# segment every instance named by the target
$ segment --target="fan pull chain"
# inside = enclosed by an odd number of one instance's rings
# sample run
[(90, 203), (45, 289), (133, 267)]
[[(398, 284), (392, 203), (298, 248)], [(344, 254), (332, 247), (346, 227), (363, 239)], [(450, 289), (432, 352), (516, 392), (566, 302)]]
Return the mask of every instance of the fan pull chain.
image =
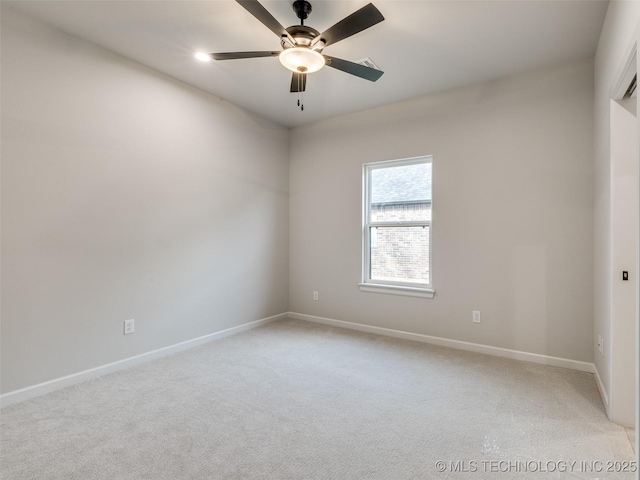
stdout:
[(305, 110), (304, 109), (304, 107), (303, 100), (304, 92), (302, 88), (303, 83), (302, 74), (298, 74), (297, 77), (298, 89), (297, 87), (298, 93), (297, 106), (300, 107), (301, 111)]

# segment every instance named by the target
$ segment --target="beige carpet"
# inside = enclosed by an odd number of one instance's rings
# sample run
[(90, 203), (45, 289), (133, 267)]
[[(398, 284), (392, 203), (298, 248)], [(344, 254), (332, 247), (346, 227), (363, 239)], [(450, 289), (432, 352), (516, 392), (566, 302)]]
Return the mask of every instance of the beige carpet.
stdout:
[(498, 358), (289, 320), (285, 320), (3, 409), (1, 413), (1, 467), (2, 479), (342, 479), (615, 478), (634, 478), (634, 474), (602, 471), (623, 469), (634, 458), (625, 430), (608, 422), (592, 374)]

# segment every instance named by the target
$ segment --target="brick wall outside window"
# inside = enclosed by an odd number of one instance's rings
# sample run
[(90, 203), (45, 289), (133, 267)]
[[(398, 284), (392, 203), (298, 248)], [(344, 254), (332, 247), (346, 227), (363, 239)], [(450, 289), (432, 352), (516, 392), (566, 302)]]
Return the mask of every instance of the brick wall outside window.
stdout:
[[(407, 281), (422, 284), (429, 284), (429, 227), (418, 227), (403, 226), (399, 227), (372, 227), (371, 238), (371, 276), (372, 280)], [(372, 217), (379, 221), (403, 221), (414, 220), (418, 218), (431, 220), (431, 202), (422, 203), (394, 204), (374, 204), (371, 208)]]

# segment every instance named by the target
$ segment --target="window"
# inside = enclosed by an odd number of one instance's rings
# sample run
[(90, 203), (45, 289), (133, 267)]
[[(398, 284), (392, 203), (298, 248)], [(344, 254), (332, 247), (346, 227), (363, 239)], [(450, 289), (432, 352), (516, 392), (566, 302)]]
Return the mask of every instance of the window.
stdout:
[(380, 162), (364, 164), (363, 195), (364, 199), (363, 218), (363, 280), (360, 286), (361, 290), (429, 297), (433, 297), (431, 265), (432, 211), (432, 156)]

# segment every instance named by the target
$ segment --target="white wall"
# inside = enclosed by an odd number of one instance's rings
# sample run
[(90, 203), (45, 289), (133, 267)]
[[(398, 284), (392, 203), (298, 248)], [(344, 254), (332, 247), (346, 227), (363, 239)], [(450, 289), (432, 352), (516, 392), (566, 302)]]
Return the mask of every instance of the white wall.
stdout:
[(633, 45), (638, 40), (638, 25), (640, 21), (640, 2), (630, 1), (611, 1), (609, 6), (601, 34), (595, 58), (594, 73), (594, 240), (594, 332), (596, 340), (599, 334), (604, 337), (604, 356), (598, 353), (596, 341), (594, 341), (594, 362), (600, 378), (607, 410), (610, 414), (610, 407), (608, 400), (611, 388), (611, 352), (614, 347), (609, 334), (611, 330), (612, 289), (613, 282), (619, 282), (619, 269), (612, 273), (611, 212), (610, 112), (611, 106), (610, 101), (616, 88), (618, 79), (623, 72), (624, 66)]
[[(291, 134), (290, 187), (290, 310), (301, 313), (588, 362), (593, 361), (592, 258), (592, 203), (593, 63), (588, 60), (561, 67), (442, 93), (297, 128)], [(363, 163), (427, 154), (433, 155), (433, 276), (436, 297), (429, 299), (361, 292), (358, 288), (361, 272), (361, 180)], [(482, 325), (471, 322), (472, 309), (482, 311)], [(312, 301), (312, 290), (319, 290), (319, 301)]]
[[(102, 49), (48, 27), (2, 5), (2, 109), (2, 261), (1, 392), (8, 392), (238, 325), (288, 311), (288, 132), (207, 94)], [(123, 337), (123, 320), (136, 318), (136, 334)]]
[[(636, 98), (631, 98), (620, 102), (611, 100), (610, 168), (611, 238), (611, 270), (612, 274), (610, 329), (606, 334), (609, 339), (607, 355), (611, 364), (610, 403), (610, 416), (612, 421), (630, 428), (635, 427), (635, 386), (636, 308), (636, 297), (638, 289), (636, 266), (637, 258), (639, 218), (638, 213), (638, 158), (639, 154), (638, 135), (638, 122), (636, 116)], [(628, 271), (629, 275), (625, 282), (622, 278), (622, 271)]]

